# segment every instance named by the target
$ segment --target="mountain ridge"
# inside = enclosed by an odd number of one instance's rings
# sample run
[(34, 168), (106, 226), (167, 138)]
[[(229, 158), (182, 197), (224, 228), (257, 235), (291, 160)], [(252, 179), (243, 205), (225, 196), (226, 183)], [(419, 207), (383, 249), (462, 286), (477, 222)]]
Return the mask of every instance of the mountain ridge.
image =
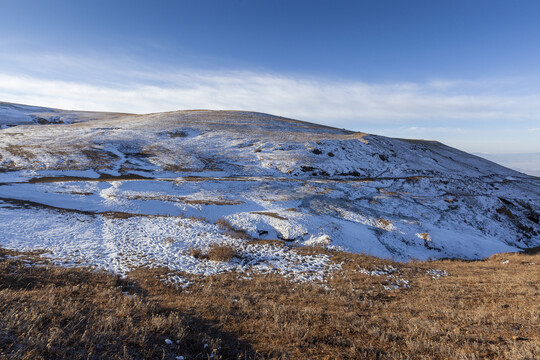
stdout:
[[(179, 266), (173, 255), (180, 256), (192, 245), (203, 246), (216, 242), (233, 242), (240, 246), (242, 239), (233, 239), (215, 224), (220, 221), (256, 240), (276, 239), (300, 246), (317, 245), (403, 260), (453, 257), (469, 259), (480, 258), (499, 252), (514, 251), (540, 245), (540, 192), (539, 179), (518, 172), (435, 141), (391, 138), (336, 128), (255, 112), (198, 110), (137, 115), (129, 114), (69, 111), (0, 103), (0, 173), (0, 216), (4, 217), (2, 245), (11, 244), (14, 249), (23, 247), (51, 249), (56, 256), (93, 262), (105, 253), (114, 258), (116, 270), (141, 261), (123, 257), (100, 242), (93, 255), (73, 255), (78, 243), (88, 244), (88, 235), (105, 238), (122, 248), (127, 238), (140, 243), (139, 251), (147, 255), (153, 245), (146, 242), (149, 237), (159, 242), (168, 237), (185, 239), (163, 250), (163, 254), (143, 260), (156, 265), (165, 258)], [(186, 240), (187, 230), (170, 225), (179, 218), (192, 220), (210, 234), (196, 240)], [(65, 227), (65, 237), (54, 242), (41, 235), (38, 240), (28, 240), (36, 231), (53, 234), (54, 225), (47, 225), (46, 213)], [(103, 219), (111, 213), (131, 214), (127, 219), (114, 219), (114, 226), (123, 229), (120, 233)], [(23, 218), (26, 229), (13, 229)], [(69, 216), (79, 218), (81, 224), (70, 221)], [(135, 225), (134, 218), (147, 225)]]

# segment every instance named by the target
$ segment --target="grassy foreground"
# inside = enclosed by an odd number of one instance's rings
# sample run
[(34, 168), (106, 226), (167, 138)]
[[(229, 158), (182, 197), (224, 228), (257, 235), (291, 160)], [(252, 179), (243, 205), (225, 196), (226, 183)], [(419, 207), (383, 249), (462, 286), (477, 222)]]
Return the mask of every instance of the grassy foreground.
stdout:
[[(126, 279), (86, 269), (68, 269), (50, 265), (35, 254), (0, 250), (0, 359), (183, 359), (362, 359), (477, 359), (481, 358), (540, 359), (540, 255), (537, 250), (519, 254), (502, 254), (480, 261), (444, 261), (396, 263), (367, 256), (328, 252), (337, 262), (343, 262), (343, 271), (329, 280), (326, 286), (293, 283), (277, 275), (258, 275), (246, 280), (232, 273), (205, 278), (189, 277), (193, 284), (185, 289), (170, 288), (158, 279), (169, 272), (163, 269), (137, 269)], [(382, 275), (374, 275), (376, 270), (387, 271)], [(324, 250), (305, 248), (305, 252)]]

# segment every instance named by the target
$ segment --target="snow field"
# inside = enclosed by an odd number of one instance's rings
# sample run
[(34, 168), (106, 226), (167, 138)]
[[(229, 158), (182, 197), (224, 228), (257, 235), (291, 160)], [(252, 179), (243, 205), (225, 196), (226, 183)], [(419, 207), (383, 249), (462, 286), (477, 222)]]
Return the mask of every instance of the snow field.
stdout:
[[(540, 245), (540, 184), (538, 180), (436, 142), (396, 139), (347, 131), (263, 114), (227, 111), (188, 111), (143, 115), (74, 112), (0, 103), (0, 246), (18, 250), (45, 249), (58, 261), (92, 266), (122, 274), (141, 266), (165, 266), (174, 271), (206, 276), (226, 271), (239, 271), (248, 277), (251, 271), (280, 273), (297, 281), (321, 281), (339, 266), (323, 255), (303, 256), (292, 247), (255, 244), (236, 238), (216, 224), (220, 219), (254, 239), (279, 239), (295, 246), (320, 246), (399, 260), (449, 258), (477, 259), (501, 252), (514, 251)], [(197, 248), (205, 251), (217, 243), (233, 247), (238, 255), (226, 263), (191, 257), (190, 249)], [(170, 282), (182, 288), (186, 281), (171, 274)]]

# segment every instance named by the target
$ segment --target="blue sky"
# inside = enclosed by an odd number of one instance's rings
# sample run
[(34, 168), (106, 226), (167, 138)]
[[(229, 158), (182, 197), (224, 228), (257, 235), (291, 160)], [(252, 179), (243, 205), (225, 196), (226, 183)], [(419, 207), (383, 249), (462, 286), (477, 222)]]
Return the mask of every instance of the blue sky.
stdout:
[(199, 108), (261, 111), (350, 129), (398, 137), (435, 139), (467, 151), (493, 153), (540, 153), (540, 1), (432, 1), (293, 1), (254, 0), (118, 1), (1, 0), (0, 5), (0, 100), (73, 109), (122, 111), (139, 113)]

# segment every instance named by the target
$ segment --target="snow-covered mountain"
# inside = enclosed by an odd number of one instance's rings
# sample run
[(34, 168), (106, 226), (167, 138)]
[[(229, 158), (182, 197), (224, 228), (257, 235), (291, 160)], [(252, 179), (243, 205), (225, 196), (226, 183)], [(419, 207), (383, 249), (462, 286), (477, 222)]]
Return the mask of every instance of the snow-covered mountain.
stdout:
[(100, 253), (111, 267), (122, 268), (153, 257), (175, 267), (181, 254), (185, 263), (189, 261), (186, 249), (211, 243), (232, 241), (239, 246), (247, 246), (223, 229), (223, 224), (244, 231), (255, 239), (281, 239), (297, 245), (321, 245), (397, 259), (454, 257), (470, 259), (540, 245), (540, 179), (517, 172), (434, 141), (399, 139), (349, 131), (265, 114), (237, 111), (181, 111), (141, 115), (67, 111), (0, 103), (0, 246), (30, 249), (50, 249), (56, 256), (90, 262), (87, 254)]

